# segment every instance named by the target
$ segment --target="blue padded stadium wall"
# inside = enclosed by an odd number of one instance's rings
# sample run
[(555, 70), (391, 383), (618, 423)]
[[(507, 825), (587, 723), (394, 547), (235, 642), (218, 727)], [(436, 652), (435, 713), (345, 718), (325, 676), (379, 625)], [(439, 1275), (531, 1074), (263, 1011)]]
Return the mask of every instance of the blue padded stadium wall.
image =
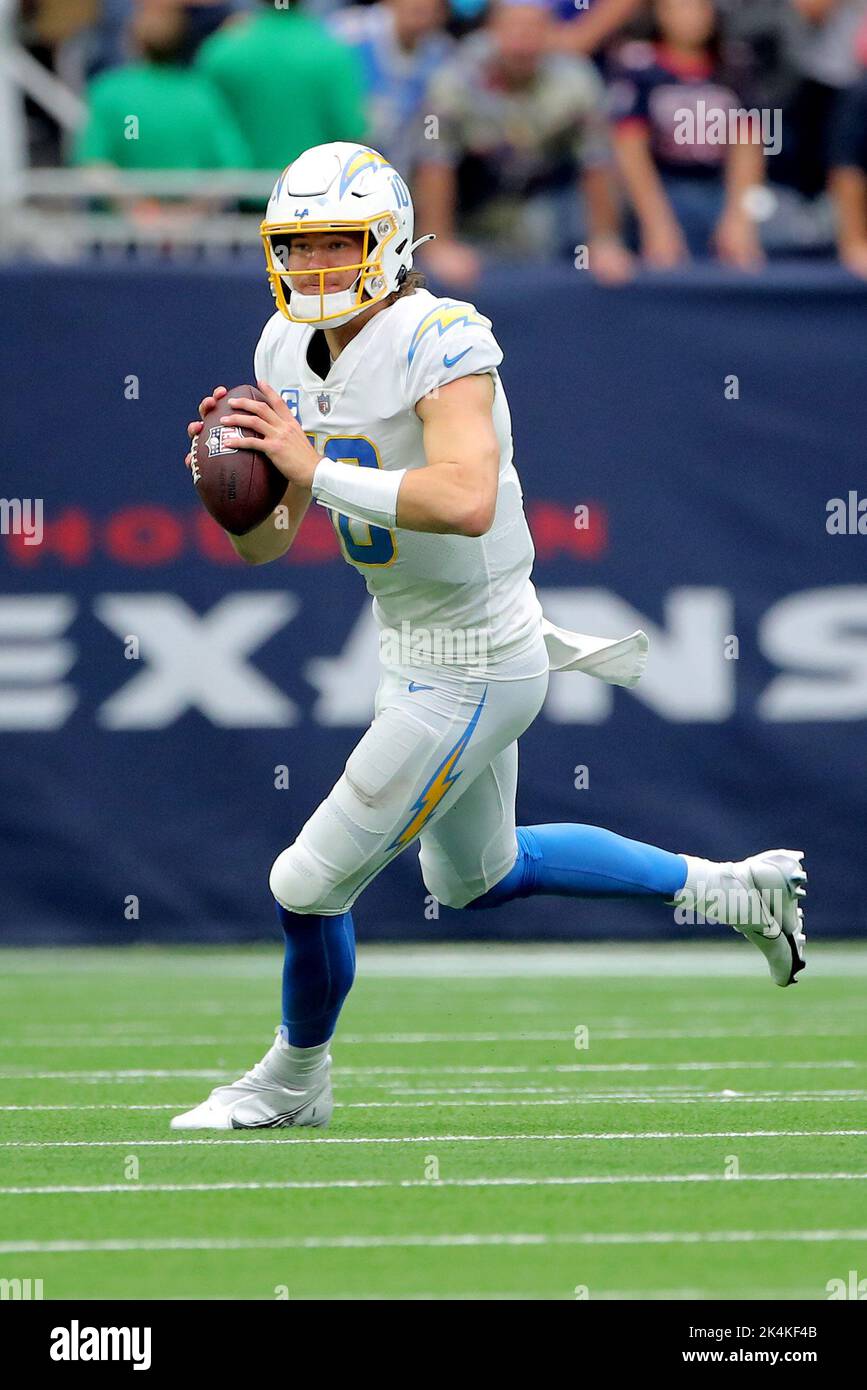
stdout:
[[(758, 280), (711, 270), (656, 277), (623, 291), (601, 291), (578, 271), (491, 271), (473, 296), (501, 340), (519, 472), (538, 553), (534, 581), (552, 621), (614, 636), (644, 625), (653, 645), (646, 679), (631, 693), (576, 675), (553, 676), (545, 711), (521, 742), (518, 823), (582, 820), (679, 851), (732, 859), (774, 845), (807, 850), (811, 877), (808, 928), (825, 936), (860, 934), (851, 906), (867, 854), (867, 536), (856, 533), (865, 482), (867, 290), (831, 267), (774, 266)], [(0, 942), (237, 941), (276, 935), (267, 884), (269, 865), (329, 789), (371, 716), (378, 653), (361, 577), (342, 562), (325, 514), (309, 517), (295, 551), (275, 566), (244, 567), (197, 503), (184, 465), (185, 423), (205, 389), (251, 379), (253, 346), (272, 303), (258, 268), (57, 268), (0, 271), (7, 353), (1, 375), (7, 414), (1, 497), (43, 499), (45, 542), (0, 536)], [(361, 939), (692, 937), (657, 905), (535, 899), (485, 913), (430, 911), (413, 847), (384, 871), (355, 905)], [(844, 533), (828, 533), (829, 499), (845, 502)]]

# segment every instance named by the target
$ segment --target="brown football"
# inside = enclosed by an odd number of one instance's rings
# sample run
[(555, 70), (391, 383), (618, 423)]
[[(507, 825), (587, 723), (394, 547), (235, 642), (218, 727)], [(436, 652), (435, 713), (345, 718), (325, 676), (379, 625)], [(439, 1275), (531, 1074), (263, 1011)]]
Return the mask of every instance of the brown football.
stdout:
[(252, 432), (223, 425), (223, 419), (236, 411), (228, 403), (230, 398), (241, 397), (264, 400), (263, 395), (252, 385), (240, 385), (229, 391), (203, 419), (203, 428), (192, 440), (192, 478), (201, 501), (220, 526), (233, 535), (244, 535), (263, 522), (281, 501), (289, 484), (264, 453), (252, 450), (225, 448), (224, 436), (234, 433), (244, 435)]

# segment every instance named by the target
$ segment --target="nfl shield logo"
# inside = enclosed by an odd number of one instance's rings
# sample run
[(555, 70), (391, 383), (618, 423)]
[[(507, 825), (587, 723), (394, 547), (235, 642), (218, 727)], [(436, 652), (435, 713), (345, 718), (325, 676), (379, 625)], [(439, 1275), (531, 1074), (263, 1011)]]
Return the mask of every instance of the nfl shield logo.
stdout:
[(326, 415), (330, 414), (331, 404), (330, 394), (323, 392), (317, 396), (317, 403), (320, 414)]
[(223, 439), (233, 434), (243, 435), (244, 431), (239, 428), (232, 428), (220, 426), (210, 428), (206, 442), (209, 458), (217, 455), (238, 453), (239, 449), (226, 447)]

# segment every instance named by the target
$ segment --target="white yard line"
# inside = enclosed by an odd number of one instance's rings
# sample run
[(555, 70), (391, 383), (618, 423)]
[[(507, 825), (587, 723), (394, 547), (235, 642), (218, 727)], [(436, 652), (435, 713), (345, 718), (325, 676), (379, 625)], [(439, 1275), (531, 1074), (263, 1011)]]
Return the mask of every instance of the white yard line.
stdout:
[(345, 1102), (336, 1104), (335, 1109), (361, 1109), (478, 1108), (520, 1108), (591, 1105), (640, 1105), (749, 1104), (770, 1105), (816, 1103), (826, 1104), (832, 1098), (836, 1104), (864, 1104), (864, 1092), (853, 1096), (840, 1096), (835, 1093), (823, 1093), (808, 1095), (748, 1095), (733, 1092), (728, 1095), (707, 1095), (684, 1097), (647, 1097), (604, 1095), (578, 1095), (568, 1098), (494, 1100), (485, 1098), (469, 1099), (406, 1100)]
[(182, 1110), (187, 1102), (179, 1103), (163, 1103), (148, 1104), (105, 1103), (87, 1104), (59, 1104), (55, 1105), (39, 1104), (0, 1105), (0, 1112), (19, 1111), (32, 1112), (99, 1111), (110, 1110), (139, 1111)]
[[(509, 1087), (495, 1086), (456, 1088), (431, 1088), (393, 1087), (388, 1094), (395, 1099), (385, 1101), (338, 1101), (335, 1108), (398, 1108), (402, 1106), (473, 1105), (499, 1105), (503, 1106), (608, 1103), (686, 1103), (742, 1100), (757, 1103), (785, 1100), (863, 1099), (867, 1092), (837, 1090), (744, 1092), (731, 1089), (707, 1091), (697, 1087), (661, 1086), (619, 1088), (607, 1091), (585, 1091), (569, 1087)], [(0, 1104), (0, 1112), (21, 1112), (178, 1111), (190, 1106), (187, 1101), (151, 1103), (130, 1103), (122, 1102), (42, 1104), (38, 1103)], [(540, 1098), (532, 1100), (519, 1099), (527, 1096)]]
[(110, 1140), (66, 1140), (56, 1141), (34, 1140), (0, 1141), (0, 1148), (40, 1149), (87, 1148), (213, 1146), (237, 1144), (283, 1144), (303, 1142), (327, 1145), (373, 1145), (453, 1143), (475, 1143), (620, 1141), (760, 1138), (867, 1137), (867, 1129), (842, 1129), (812, 1130), (770, 1129), (740, 1131), (730, 1130), (702, 1131), (640, 1131), (557, 1133), (525, 1133), (498, 1135), (482, 1134), (450, 1134), (415, 1136), (342, 1136), (311, 1134), (300, 1140), (287, 1137), (261, 1137), (250, 1131), (236, 1131), (231, 1138), (161, 1139), (130, 1138)]
[(77, 1185), (15, 1186), (0, 1187), (0, 1195), (64, 1195), (309, 1190), (399, 1188), (405, 1189), (446, 1187), (465, 1188), (621, 1185), (765, 1182), (834, 1182), (867, 1180), (867, 1172), (796, 1173), (747, 1174), (734, 1178), (718, 1173), (706, 1173), (646, 1175), (602, 1175), (442, 1179), (438, 1180), (414, 1179), (395, 1180), (377, 1179), (251, 1181), (243, 1182), (154, 1183), (148, 1184), (133, 1183)]
[(357, 1249), (507, 1246), (603, 1246), (707, 1244), (864, 1242), (867, 1238), (866, 1229), (816, 1229), (763, 1232), (748, 1230), (729, 1230), (706, 1232), (540, 1233), (483, 1233), (249, 1238), (158, 1238), (100, 1240), (0, 1241), (0, 1254), (103, 1253), (121, 1253), (141, 1251), (278, 1250)]
[[(411, 1086), (402, 1084), (376, 1085), (371, 1084), (370, 1089), (385, 1090), (390, 1097), (417, 1096), (480, 1096), (541, 1095), (566, 1096), (579, 1100), (590, 1095), (602, 1096), (607, 1095), (624, 1098), (636, 1096), (701, 1098), (707, 1096), (820, 1094), (825, 1095), (854, 1095), (867, 1093), (849, 1088), (829, 1090), (770, 1090), (766, 1088), (748, 1091), (738, 1091), (732, 1088), (708, 1090), (700, 1085), (680, 1084), (659, 1084), (611, 1086), (604, 1090), (583, 1089), (574, 1085), (538, 1086), (534, 1085), (518, 1086), (491, 1084), (478, 1084), (474, 1086), (447, 1087)], [(348, 1083), (342, 1078), (337, 1079), (342, 1081), (341, 1091), (366, 1089), (363, 1082)]]
[[(65, 1023), (63, 1040), (54, 1042), (44, 1036), (44, 1029), (21, 1033), (21, 1041), (29, 1047), (64, 1047), (68, 1044), (77, 1047), (183, 1047), (186, 1043), (196, 1047), (250, 1047), (267, 1035), (267, 1031), (251, 1029), (245, 1033), (166, 1037), (156, 1026), (149, 1034), (147, 1020), (135, 1019), (125, 1023), (106, 1024)], [(568, 1031), (543, 1031), (529, 1029), (514, 1033), (339, 1033), (339, 1040), (348, 1047), (364, 1047), (368, 1044), (416, 1045), (432, 1042), (571, 1042), (574, 1035)], [(661, 1040), (679, 1041), (685, 1038), (716, 1040), (723, 1038), (751, 1041), (755, 1038), (803, 1038), (804, 1026), (754, 1029), (612, 1029), (588, 1023), (595, 1040), (620, 1042)], [(809, 1026), (810, 1038), (864, 1037), (864, 1027), (829, 1027), (820, 1020), (815, 1027)], [(9, 1039), (0, 1042), (0, 1047), (17, 1047), (17, 1041)]]
[[(808, 1092), (744, 1092), (729, 1090), (711, 1092), (693, 1088), (678, 1089), (665, 1087), (596, 1092), (561, 1088), (527, 1087), (450, 1090), (401, 1088), (393, 1093), (402, 1098), (378, 1101), (337, 1101), (335, 1109), (474, 1107), (506, 1107), (603, 1104), (657, 1104), (742, 1103), (765, 1104), (838, 1100), (842, 1102), (863, 1101), (867, 1096), (867, 1092), (859, 1091), (824, 1090)], [(105, 1103), (87, 1104), (22, 1104), (0, 1105), (0, 1112), (45, 1112), (121, 1110), (126, 1111), (180, 1111), (189, 1106), (189, 1101), (146, 1104)], [(490, 1098), (495, 1092), (505, 1098)], [(526, 1100), (527, 1095), (541, 1097)], [(406, 1099), (419, 1096), (426, 1099)]]
[[(68, 1051), (74, 1049), (189, 1047), (250, 1047), (255, 1038), (252, 1033), (229, 1035), (204, 1035), (144, 1036), (120, 1032), (102, 1035), (98, 1026), (88, 1035), (73, 1037), (65, 1027), (62, 1036), (55, 1041), (43, 1033), (0, 1040), (0, 1049), (15, 1050), (22, 1047)], [(466, 1033), (401, 1033), (337, 1036), (340, 1046), (409, 1046), (433, 1044), (470, 1044), (538, 1042), (574, 1043), (574, 1031), (526, 1031)], [(770, 1039), (788, 1037), (803, 1037), (805, 1029), (757, 1031), (735, 1030), (692, 1031), (688, 1030), (606, 1030), (587, 1024), (591, 1041)], [(809, 1030), (810, 1037), (865, 1037), (867, 1030)], [(823, 1062), (807, 1062), (802, 1065), (824, 1066)], [(863, 1061), (850, 1065), (866, 1065)]]
[(159, 1079), (226, 1079), (227, 1068), (212, 1068), (174, 1069), (140, 1069), (29, 1071), (0, 1073), (0, 1082), (54, 1080), (72, 1080), (86, 1084), (96, 1084), (102, 1082), (120, 1082)]
[(845, 1059), (839, 1062), (804, 1064), (793, 1060), (734, 1060), (666, 1062), (566, 1063), (542, 1065), (503, 1065), (381, 1066), (343, 1065), (338, 1062), (336, 1069), (337, 1076), (365, 1077), (370, 1076), (467, 1075), (502, 1075), (607, 1073), (698, 1072), (737, 1070), (766, 1071), (814, 1069), (852, 1069), (866, 1064)]
[(434, 1099), (409, 1099), (337, 1102), (336, 1110), (359, 1109), (363, 1110), (380, 1109), (507, 1108), (512, 1109), (565, 1106), (574, 1107), (596, 1105), (691, 1105), (740, 1104), (744, 1105), (827, 1104), (833, 1101), (835, 1105), (856, 1104), (863, 1105), (867, 1094), (859, 1091), (853, 1094), (830, 1091), (803, 1093), (745, 1093), (733, 1091), (727, 1093), (705, 1093), (682, 1096), (652, 1096), (585, 1093), (578, 1092), (567, 1097), (491, 1099), (481, 1095), (475, 1098), (451, 1098), (444, 1096)]
[[(867, 1062), (845, 1059), (832, 1062), (816, 1062), (739, 1060), (721, 1061), (581, 1063), (538, 1065), (435, 1065), (403, 1066), (397, 1065), (369, 1066), (337, 1065), (337, 1077), (451, 1075), (504, 1075), (604, 1073), (690, 1072), (744, 1070), (777, 1070), (850, 1069), (866, 1066)], [(37, 1071), (13, 1070), (0, 1071), (0, 1082), (55, 1080), (74, 1080), (89, 1084), (157, 1079), (225, 1079), (228, 1068), (142, 1068), (41, 1070)]]

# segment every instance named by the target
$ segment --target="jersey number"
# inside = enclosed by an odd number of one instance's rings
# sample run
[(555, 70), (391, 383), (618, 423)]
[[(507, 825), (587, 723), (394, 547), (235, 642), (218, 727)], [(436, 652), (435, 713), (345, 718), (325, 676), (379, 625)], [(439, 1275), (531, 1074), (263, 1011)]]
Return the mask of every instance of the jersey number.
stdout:
[[(354, 521), (342, 514), (329, 509), (329, 513), (347, 556), (355, 563), (370, 566), (383, 566), (391, 564), (398, 554), (393, 530)], [(381, 461), (375, 444), (365, 437), (331, 436), (324, 441), (322, 452), (327, 458), (364, 467), (381, 468)], [(352, 532), (353, 526), (367, 533), (360, 538)], [(307, 434), (312, 446), (317, 448), (315, 435)]]

